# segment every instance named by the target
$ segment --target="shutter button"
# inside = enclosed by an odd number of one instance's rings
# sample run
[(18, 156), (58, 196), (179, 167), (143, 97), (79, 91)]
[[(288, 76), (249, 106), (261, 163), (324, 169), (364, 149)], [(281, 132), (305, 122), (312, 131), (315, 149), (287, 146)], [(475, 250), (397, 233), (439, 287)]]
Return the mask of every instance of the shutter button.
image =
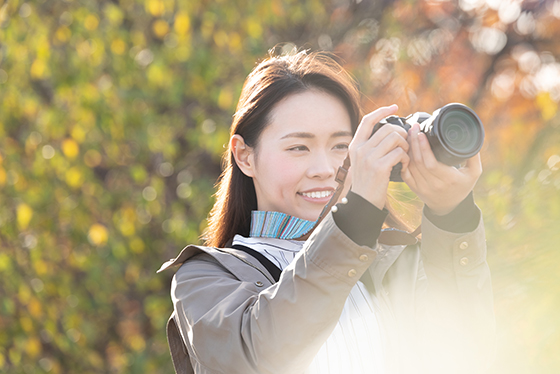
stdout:
[(255, 282), (256, 286), (261, 287), (263, 287), (264, 286), (263, 282), (259, 281)]

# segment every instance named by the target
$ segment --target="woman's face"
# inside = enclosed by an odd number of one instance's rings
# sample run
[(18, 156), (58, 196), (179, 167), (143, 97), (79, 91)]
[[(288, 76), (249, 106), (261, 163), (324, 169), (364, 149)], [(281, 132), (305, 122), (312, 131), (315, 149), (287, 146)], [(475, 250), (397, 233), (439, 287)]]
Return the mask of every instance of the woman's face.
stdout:
[(323, 208), (330, 199), (337, 185), (334, 179), (339, 166), (341, 166), (348, 152), (348, 146), (352, 140), (351, 123), (347, 110), (340, 100), (330, 94), (316, 90), (311, 90), (291, 95), (279, 102), (272, 110), (269, 124), (262, 133), (255, 149), (251, 151), (252, 173), (259, 210), (282, 212), (293, 216), (312, 221), (316, 220)]

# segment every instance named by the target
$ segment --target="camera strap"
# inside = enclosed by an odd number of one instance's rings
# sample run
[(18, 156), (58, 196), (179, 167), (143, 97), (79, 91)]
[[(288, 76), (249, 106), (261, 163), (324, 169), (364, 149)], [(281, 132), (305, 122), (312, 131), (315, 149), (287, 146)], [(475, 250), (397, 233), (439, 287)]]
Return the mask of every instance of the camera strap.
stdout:
[[(305, 234), (294, 240), (307, 240), (311, 235), (315, 229), (321, 222), (339, 199), (343, 191), (346, 178), (351, 164), (349, 156), (344, 159), (343, 165), (338, 168), (335, 180), (338, 184), (333, 195), (321, 212), (318, 219), (313, 227)], [(378, 243), (389, 245), (410, 245), (415, 244), (419, 241), (418, 236), (421, 232), (421, 226), (418, 226), (411, 234), (405, 231), (391, 228), (382, 230), (378, 239)]]

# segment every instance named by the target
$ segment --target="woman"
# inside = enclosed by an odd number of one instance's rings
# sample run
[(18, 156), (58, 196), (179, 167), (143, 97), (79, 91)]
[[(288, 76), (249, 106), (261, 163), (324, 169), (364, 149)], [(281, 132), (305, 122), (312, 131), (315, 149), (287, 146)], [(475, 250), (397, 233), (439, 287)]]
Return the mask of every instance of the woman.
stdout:
[[(371, 135), (375, 123), (397, 111), (396, 105), (380, 108), (360, 119), (359, 94), (352, 79), (335, 61), (323, 54), (301, 52), (294, 55), (267, 58), (246, 79), (234, 118), (226, 162), (206, 236), (207, 247), (189, 246), (160, 270), (181, 264), (172, 281), (173, 314), (168, 325), (168, 339), (177, 373), (480, 373), (487, 367), (492, 356), (492, 333), (494, 329), (490, 275), (485, 259), (486, 250), (481, 215), (474, 202), (471, 191), (482, 171), (479, 154), (471, 159), (459, 170), (437, 162), (424, 135), (416, 124), (408, 133), (399, 126), (387, 125)], [(403, 164), (401, 178), (425, 203), (422, 221), (422, 242), (384, 244), (379, 235), (384, 221), (398, 224), (398, 217), (385, 209), (390, 172), (397, 163)], [(334, 176), (348, 154), (352, 165), (340, 201), (316, 228), (312, 228), (338, 186)], [(298, 240), (308, 230), (314, 231), (306, 241)]]

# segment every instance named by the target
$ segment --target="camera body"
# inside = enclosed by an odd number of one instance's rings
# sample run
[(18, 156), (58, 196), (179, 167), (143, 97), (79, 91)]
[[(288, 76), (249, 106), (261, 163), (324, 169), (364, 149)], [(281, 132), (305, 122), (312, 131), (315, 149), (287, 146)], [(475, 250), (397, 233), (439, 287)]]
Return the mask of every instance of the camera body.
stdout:
[[(459, 103), (450, 103), (436, 110), (431, 115), (425, 112), (417, 112), (406, 117), (390, 116), (383, 119), (375, 125), (372, 134), (386, 124), (398, 125), (408, 131), (414, 123), (419, 123), (421, 131), (425, 133), (431, 148), (437, 160), (447, 165), (456, 166), (477, 154), (482, 147), (485, 135), (482, 123), (477, 114), (471, 108)], [(401, 174), (402, 164), (400, 163), (393, 167), (389, 181), (402, 182)]]

